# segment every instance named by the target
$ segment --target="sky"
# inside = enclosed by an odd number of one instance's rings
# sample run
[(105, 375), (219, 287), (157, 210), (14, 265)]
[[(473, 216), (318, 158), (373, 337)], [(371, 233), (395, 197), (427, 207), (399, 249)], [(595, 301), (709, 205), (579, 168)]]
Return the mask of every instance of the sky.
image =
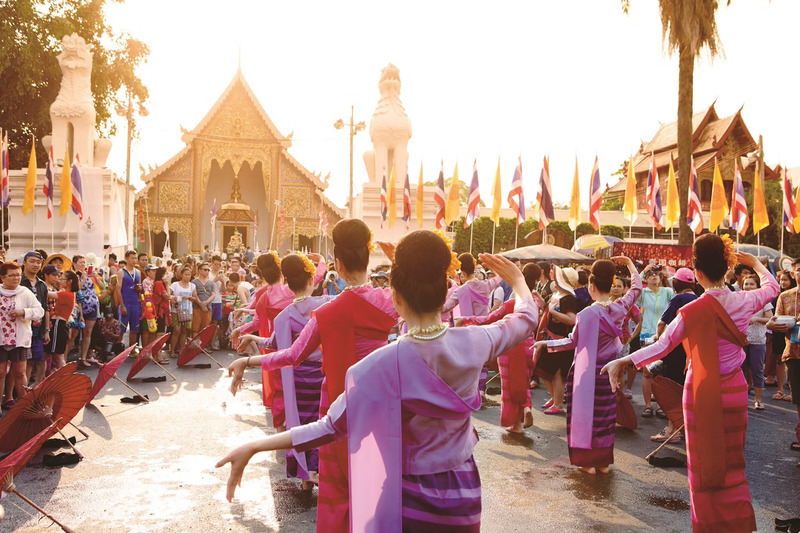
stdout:
[[(522, 158), (526, 202), (534, 200), (544, 155), (549, 155), (554, 201), (568, 203), (577, 158), (583, 202), (587, 206), (589, 174), (597, 155), (602, 184), (617, 182), (610, 175), (665, 123), (677, 120), (678, 60), (665, 53), (657, 0), (632, 0), (629, 15), (622, 12), (619, 0), (504, 1), (308, 2), (169, 0), (129, 0), (124, 4), (108, 3), (105, 10), (111, 27), (141, 39), (152, 52), (139, 74), (149, 89), (148, 116), (138, 119), (140, 137), (134, 141), (131, 155), (132, 183), (140, 189), (138, 164), (160, 166), (182, 148), (180, 125), (192, 130), (218, 99), (235, 74), (239, 60), (244, 76), (269, 116), (284, 135), (294, 132), (291, 154), (312, 172), (332, 173), (327, 196), (342, 207), (346, 203), (349, 175), (349, 141), (347, 130), (334, 130), (334, 121), (349, 118), (350, 105), (355, 106), (355, 118), (368, 124), (379, 98), (377, 85), (381, 69), (391, 62), (399, 68), (402, 83), (401, 98), (412, 125), (408, 169), (415, 183), (422, 162), (425, 181), (435, 180), (442, 160), (448, 177), (457, 161), (461, 180), (469, 180), (476, 159), (483, 200), (488, 200), (499, 157), (504, 204), (518, 156)], [(753, 137), (763, 134), (766, 164), (800, 167), (800, 108), (797, 104), (800, 46), (796, 33), (800, 4), (797, 0), (736, 0), (729, 7), (722, 1), (717, 18), (724, 55), (711, 60), (706, 52), (696, 63), (694, 81), (694, 111), (705, 110), (714, 100), (720, 117), (732, 115), (743, 105), (743, 117)], [(361, 154), (372, 148), (368, 130), (355, 136), (354, 173), (356, 194), (368, 179)], [(121, 118), (107, 166), (122, 176), (125, 172), (125, 126)]]

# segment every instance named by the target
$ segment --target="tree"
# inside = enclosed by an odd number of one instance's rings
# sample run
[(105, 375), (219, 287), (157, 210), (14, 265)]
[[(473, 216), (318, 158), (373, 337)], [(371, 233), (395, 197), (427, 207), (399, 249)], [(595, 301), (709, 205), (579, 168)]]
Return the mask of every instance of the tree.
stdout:
[[(106, 0), (16, 0), (0, 2), (0, 76), (3, 98), (0, 107), (0, 125), (8, 129), (11, 168), (27, 167), (31, 134), (38, 139), (51, 133), (49, 107), (55, 100), (60, 87), (61, 71), (56, 57), (60, 52), (60, 41), (64, 35), (77, 33), (92, 46), (93, 56), (92, 86), (96, 115), (97, 127), (103, 135), (112, 135), (116, 132), (110, 120), (113, 107), (124, 100), (126, 105), (128, 92), (136, 103), (146, 101), (149, 92), (136, 73), (136, 68), (146, 60), (150, 50), (146, 45), (126, 34), (118, 34), (106, 23), (103, 10)], [(46, 154), (38, 150), (38, 165), (45, 166)]]
[[(459, 177), (459, 189), (460, 205), (467, 205), (469, 197), (469, 184)], [(447, 198), (448, 192), (451, 186), (453, 178), (451, 177), (444, 180), (445, 188), (445, 198)], [(438, 184), (434, 181), (423, 182), (424, 187), (431, 187), (435, 188)], [(485, 207), (486, 205), (483, 199), (479, 202), (480, 207)], [(402, 179), (399, 183), (399, 187), (402, 189), (403, 184)], [(396, 189), (397, 187), (397, 181), (396, 183)]]
[[(719, 4), (719, 0), (658, 0), (662, 25), (662, 36), (669, 54), (678, 52), (679, 61), (677, 128), (678, 160), (678, 189), (680, 206), (679, 233), (679, 244), (691, 245), (693, 240), (692, 233), (687, 223), (688, 185), (691, 164), (692, 146), (693, 80), (694, 61), (706, 47), (712, 57), (722, 52), (715, 17)], [(630, 6), (630, 0), (621, 0), (623, 10), (627, 12)]]

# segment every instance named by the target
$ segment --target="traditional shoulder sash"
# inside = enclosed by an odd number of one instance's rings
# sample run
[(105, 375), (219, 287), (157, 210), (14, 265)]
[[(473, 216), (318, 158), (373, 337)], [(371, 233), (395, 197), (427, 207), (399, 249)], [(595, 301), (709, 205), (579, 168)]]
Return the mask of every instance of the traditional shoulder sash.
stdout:
[(457, 288), (459, 305), (462, 316), (472, 316), (475, 314), (473, 304), (487, 306), (489, 302), (489, 297), (478, 293), (472, 286), (474, 282), (463, 284), (458, 290)]
[(705, 296), (688, 304), (679, 310), (683, 318), (686, 336), (682, 343), (687, 355), (687, 369), (691, 362), (693, 377), (692, 387), (688, 392), (692, 395), (698, 429), (702, 427), (703, 437), (697, 440), (697, 463), (702, 486), (712, 488), (724, 485), (726, 472), (726, 454), (720, 451), (720, 443), (724, 443), (723, 411), (719, 364), (718, 341), (722, 339), (739, 346), (746, 346), (747, 338), (737, 327), (717, 299), (712, 296)]

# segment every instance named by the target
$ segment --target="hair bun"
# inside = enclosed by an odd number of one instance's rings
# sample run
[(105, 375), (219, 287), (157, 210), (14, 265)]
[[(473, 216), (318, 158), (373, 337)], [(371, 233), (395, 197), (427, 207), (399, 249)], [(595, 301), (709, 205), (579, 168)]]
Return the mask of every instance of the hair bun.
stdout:
[(337, 245), (346, 248), (356, 248), (368, 246), (372, 236), (370, 229), (361, 219), (345, 219), (339, 221), (335, 226), (332, 233), (332, 237)]

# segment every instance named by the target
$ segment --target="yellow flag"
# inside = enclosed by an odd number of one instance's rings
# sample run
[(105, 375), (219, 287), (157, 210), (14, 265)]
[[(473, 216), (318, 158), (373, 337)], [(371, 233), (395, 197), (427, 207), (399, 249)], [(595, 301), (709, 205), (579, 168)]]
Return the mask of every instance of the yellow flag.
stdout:
[(628, 173), (626, 183), (625, 199), (623, 208), (624, 216), (632, 225), (635, 221), (637, 216), (638, 205), (637, 207), (636, 181), (633, 160), (633, 156), (631, 156), (628, 163)]
[(570, 205), (569, 224), (570, 229), (574, 231), (581, 222), (580, 190), (578, 164), (577, 156), (576, 160)]
[(59, 216), (63, 216), (68, 214), (71, 208), (72, 196), (71, 173), (68, 150), (66, 151), (63, 163), (61, 181), (60, 180), (61, 202)]
[(457, 219), (459, 215), (460, 193), (458, 174), (458, 167), (456, 163), (451, 185), (446, 202), (445, 215), (445, 221), (448, 225)]
[(763, 188), (763, 184), (759, 175), (759, 170), (757, 165), (756, 167), (754, 177), (754, 200), (753, 223), (753, 230), (756, 234), (761, 230), (769, 226), (769, 222), (764, 193)]
[(499, 225), (502, 200), (501, 192), (500, 171), (500, 159), (498, 156), (498, 164), (494, 182), (492, 190), (493, 190), (493, 204), (491, 214), (491, 219), (494, 221), (495, 225)]
[(395, 174), (394, 167), (392, 167), (388, 184), (387, 191), (388, 224), (388, 227), (391, 228), (396, 219), (395, 196)]
[(423, 227), (424, 209), (424, 196), (423, 173), (423, 166), (421, 161), (420, 171), (417, 189), (416, 194), (416, 206), (415, 204), (416, 218), (420, 229), (424, 228)]
[(715, 158), (714, 176), (712, 190), (709, 231), (715, 232), (724, 219), (729, 213), (729, 209), (725, 193), (724, 186), (718, 163)]
[(676, 178), (673, 165), (672, 157), (670, 155), (667, 194), (667, 205), (665, 221), (665, 229), (669, 230), (678, 223), (680, 211), (678, 191)]
[(26, 215), (34, 209), (34, 202), (37, 177), (37, 166), (35, 148), (35, 137), (32, 141), (31, 151), (25, 188), (24, 199), (22, 207), (22, 214)]

